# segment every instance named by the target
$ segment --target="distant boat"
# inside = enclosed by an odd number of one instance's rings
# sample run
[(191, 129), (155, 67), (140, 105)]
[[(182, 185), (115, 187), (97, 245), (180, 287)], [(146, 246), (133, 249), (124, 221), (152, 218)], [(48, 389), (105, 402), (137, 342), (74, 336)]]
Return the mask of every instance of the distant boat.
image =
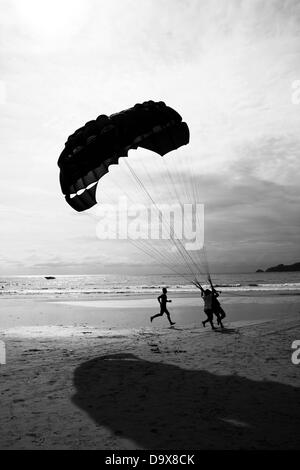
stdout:
[(57, 279), (53, 276), (45, 276), (45, 279), (49, 279), (47, 280), (52, 279)]

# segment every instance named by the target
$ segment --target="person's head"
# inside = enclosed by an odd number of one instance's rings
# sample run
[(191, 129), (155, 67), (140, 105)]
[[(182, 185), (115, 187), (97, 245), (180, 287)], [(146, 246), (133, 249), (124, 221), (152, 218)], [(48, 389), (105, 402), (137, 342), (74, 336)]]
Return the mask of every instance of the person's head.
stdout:
[(165, 295), (167, 292), (167, 288), (163, 288), (162, 290)]
[(211, 293), (210, 289), (206, 289), (205, 292), (206, 295), (212, 294)]

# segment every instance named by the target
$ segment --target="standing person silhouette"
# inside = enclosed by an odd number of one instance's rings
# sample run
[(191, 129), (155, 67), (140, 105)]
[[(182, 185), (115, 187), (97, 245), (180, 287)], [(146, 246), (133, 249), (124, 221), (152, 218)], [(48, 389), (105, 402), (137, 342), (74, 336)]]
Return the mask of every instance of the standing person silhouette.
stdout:
[(162, 289), (162, 293), (157, 299), (160, 304), (160, 313), (159, 313), (150, 317), (151, 322), (152, 322), (154, 318), (161, 316), (165, 313), (166, 314), (168, 319), (171, 326), (175, 324), (175, 322), (172, 322), (171, 319), (169, 311), (167, 309), (167, 305), (166, 307), (167, 302), (172, 302), (172, 300), (168, 300), (167, 297), (167, 290), (168, 289), (164, 288)]
[(203, 298), (204, 302), (204, 311), (207, 317), (207, 319), (203, 321), (202, 320), (203, 327), (205, 327), (207, 322), (209, 322), (213, 330), (216, 329), (213, 323), (213, 300), (214, 296), (211, 290), (210, 289), (206, 289), (204, 290), (198, 280), (192, 283), (201, 291), (201, 297)]
[(222, 327), (220, 328), (224, 328), (223, 324), (222, 323), (222, 319), (224, 319), (226, 315), (217, 297), (219, 297), (219, 293), (214, 287), (210, 276), (209, 275), (208, 279), (211, 286), (213, 296), (212, 309), (214, 314), (216, 315), (218, 324)]
[(223, 329), (222, 319), (226, 316), (224, 311), (221, 306), (217, 298), (219, 294), (215, 289), (212, 282), (210, 275), (208, 279), (212, 290), (208, 289), (204, 290), (200, 284), (197, 280), (193, 283), (197, 288), (201, 290), (201, 295), (204, 301), (204, 311), (207, 316), (206, 320), (201, 323), (205, 326), (208, 321), (211, 325), (212, 329), (215, 329), (213, 322), (213, 314), (215, 314), (217, 318), (217, 322)]

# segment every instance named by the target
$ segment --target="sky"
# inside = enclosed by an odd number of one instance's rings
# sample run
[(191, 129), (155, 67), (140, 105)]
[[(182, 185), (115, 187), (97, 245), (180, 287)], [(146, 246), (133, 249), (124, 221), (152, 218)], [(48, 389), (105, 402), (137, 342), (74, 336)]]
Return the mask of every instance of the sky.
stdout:
[[(300, 100), (297, 95), (300, 77), (300, 4), (298, 0), (215, 0), (0, 0), (0, 127), (1, 131), (0, 274), (73, 274), (117, 272), (148, 273), (147, 257), (130, 244), (116, 240), (103, 241), (96, 237), (96, 218), (72, 210), (66, 203), (60, 190), (57, 160), (67, 138), (76, 129), (100, 114), (110, 114), (150, 99), (164, 101), (180, 113), (190, 127), (190, 144), (178, 151), (178, 161), (192, 161), (198, 200), (205, 208), (205, 238), (211, 269), (218, 272), (247, 272), (281, 263), (300, 262), (299, 228), (300, 118)], [(121, 185), (126, 186), (121, 164), (114, 174)], [(161, 189), (161, 182), (155, 178), (153, 190), (157, 194)], [(133, 166), (139, 157), (138, 151), (129, 158)], [(110, 173), (103, 184), (110, 186)], [(101, 185), (96, 196), (101, 200)], [(149, 161), (160, 157), (150, 154)]]

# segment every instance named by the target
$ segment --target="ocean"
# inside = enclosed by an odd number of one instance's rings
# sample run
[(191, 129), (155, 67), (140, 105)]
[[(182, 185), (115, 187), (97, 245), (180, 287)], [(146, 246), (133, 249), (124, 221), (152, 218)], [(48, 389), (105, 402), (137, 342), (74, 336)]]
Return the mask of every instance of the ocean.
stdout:
[[(80, 296), (89, 298), (94, 296), (152, 294), (158, 293), (162, 287), (167, 287), (170, 293), (190, 293), (195, 292), (195, 287), (190, 283), (175, 275), (150, 275), (146, 276), (118, 275), (64, 275), (47, 274), (43, 275), (9, 276), (0, 276), (0, 294), (2, 298), (26, 296), (31, 297), (51, 298), (55, 299), (63, 297), (75, 298)], [(267, 291), (271, 293), (280, 292), (300, 294), (300, 272), (288, 272), (286, 273), (253, 273), (231, 274), (212, 274), (212, 278), (216, 287), (224, 293), (239, 292), (241, 293)], [(202, 278), (203, 286), (208, 283)], [(47, 280), (46, 276), (55, 277)]]

